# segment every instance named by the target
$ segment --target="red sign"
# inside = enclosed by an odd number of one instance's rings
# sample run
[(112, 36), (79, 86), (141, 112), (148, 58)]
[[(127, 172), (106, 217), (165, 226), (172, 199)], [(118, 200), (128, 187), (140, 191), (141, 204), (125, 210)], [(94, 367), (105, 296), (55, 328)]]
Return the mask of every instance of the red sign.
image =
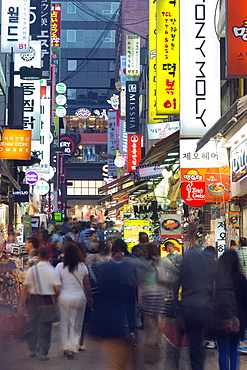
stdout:
[(139, 134), (128, 134), (128, 171), (130, 172), (134, 172), (136, 171), (136, 167), (138, 166), (141, 159), (141, 135)]
[(229, 200), (229, 174), (215, 173), (206, 173), (205, 179), (206, 191), (206, 202), (228, 202)]
[(205, 181), (200, 181), (194, 182), (191, 181), (187, 182), (183, 182), (182, 184), (181, 191), (181, 195), (185, 203), (193, 207), (200, 207), (204, 205), (206, 203), (205, 198)]
[(52, 9), (51, 16), (51, 31), (52, 47), (60, 47), (61, 37), (61, 4), (57, 4), (57, 3), (51, 5)]
[(242, 77), (246, 78), (247, 72), (247, 0), (238, 0), (237, 5), (235, 0), (227, 0), (227, 34), (226, 38), (227, 42), (227, 77), (236, 77), (234, 78)]

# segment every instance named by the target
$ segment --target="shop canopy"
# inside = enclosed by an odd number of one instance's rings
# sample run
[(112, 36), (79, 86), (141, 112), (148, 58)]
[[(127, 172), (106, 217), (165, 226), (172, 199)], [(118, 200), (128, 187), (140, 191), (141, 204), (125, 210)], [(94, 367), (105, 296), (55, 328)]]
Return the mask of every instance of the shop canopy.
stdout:
[[(172, 164), (172, 159), (174, 158), (174, 163), (179, 157), (179, 143), (180, 131), (176, 131), (176, 132), (169, 136), (163, 139), (159, 140), (156, 144), (152, 146), (143, 159), (141, 160), (140, 165), (146, 165), (155, 163), (159, 165), (161, 164), (165, 164), (165, 161), (169, 154), (169, 163), (166, 163), (170, 165)], [(172, 156), (173, 152), (174, 154), (173, 158)]]
[(246, 124), (247, 110), (247, 94), (234, 102), (233, 104), (217, 122), (201, 137), (197, 144), (196, 151), (200, 150), (209, 140), (221, 134), (224, 138), (231, 129), (231, 137), (238, 131)]
[(4, 182), (5, 181), (11, 183), (16, 190), (20, 191), (21, 189), (21, 187), (17, 182), (12, 175), (10, 171), (6, 165), (3, 161), (4, 160), (0, 160), (0, 174)]
[(106, 193), (106, 192), (111, 190), (115, 188), (124, 186), (130, 182), (130, 181), (134, 181), (135, 176), (134, 173), (130, 173), (126, 175), (121, 177), (118, 179), (107, 184), (103, 186), (98, 189), (98, 194), (101, 195)]

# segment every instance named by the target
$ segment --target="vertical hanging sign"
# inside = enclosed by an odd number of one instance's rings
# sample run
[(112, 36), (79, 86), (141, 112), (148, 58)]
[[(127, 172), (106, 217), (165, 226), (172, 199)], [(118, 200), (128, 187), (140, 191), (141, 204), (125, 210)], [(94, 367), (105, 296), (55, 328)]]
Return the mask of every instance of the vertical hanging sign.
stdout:
[(180, 78), (179, 49), (179, 36), (180, 32), (179, 27), (179, 0), (157, 0), (157, 27), (156, 32), (157, 38), (156, 75), (157, 73), (156, 92), (157, 99), (156, 108), (157, 114), (179, 114), (180, 88), (179, 84)]
[(141, 160), (141, 135), (139, 134), (128, 134), (128, 171), (131, 172), (135, 172), (136, 170), (136, 168)]
[(126, 76), (131, 77), (136, 77), (140, 76), (140, 36), (134, 35), (126, 35)]
[(236, 1), (228, 0), (227, 3), (227, 35), (226, 39), (227, 43), (227, 77), (232, 78), (246, 78), (247, 72), (247, 4), (246, 0), (239, 0), (236, 6)]
[(61, 4), (60, 4), (54, 3), (56, 4), (52, 4), (51, 21), (51, 33), (52, 43), (52, 47), (60, 47), (61, 37)]
[(113, 110), (109, 110), (108, 113), (108, 154), (112, 157), (107, 159), (108, 165), (108, 176), (113, 178), (116, 177), (116, 167), (114, 163), (114, 159), (116, 155), (117, 143), (116, 133), (117, 129), (117, 112)]

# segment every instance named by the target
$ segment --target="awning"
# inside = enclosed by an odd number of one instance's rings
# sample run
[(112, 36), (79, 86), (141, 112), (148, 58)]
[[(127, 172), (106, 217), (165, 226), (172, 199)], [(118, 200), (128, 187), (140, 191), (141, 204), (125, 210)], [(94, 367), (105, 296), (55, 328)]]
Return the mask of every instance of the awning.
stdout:
[(39, 164), (41, 161), (41, 159), (34, 156), (31, 156), (30, 160), (14, 160), (14, 166), (25, 166), (27, 167), (35, 164)]
[[(176, 132), (169, 136), (159, 141), (154, 145), (152, 146), (140, 163), (140, 165), (156, 163), (159, 165), (163, 163), (167, 157), (168, 153), (173, 151), (177, 153), (179, 152), (179, 143), (180, 131), (176, 131)], [(178, 155), (175, 157), (178, 158)], [(174, 156), (174, 160), (175, 162), (175, 158)]]
[(21, 187), (20, 186), (11, 174), (8, 168), (1, 159), (0, 161), (0, 174), (5, 177), (4, 178), (3, 180), (12, 184), (16, 190), (21, 191)]
[(130, 173), (127, 175), (123, 176), (116, 180), (109, 183), (98, 189), (98, 194), (100, 195), (105, 193), (105, 192), (110, 190), (116, 187), (121, 186), (126, 183), (132, 180), (134, 181), (135, 176), (134, 173)]
[[(234, 103), (226, 112), (198, 141), (196, 151), (200, 150), (209, 140), (215, 136), (220, 133), (224, 136), (227, 132), (239, 123), (244, 116), (247, 116), (247, 95), (246, 95), (234, 102)], [(243, 119), (242, 126), (246, 123)], [(237, 130), (238, 130), (242, 127), (238, 127)]]

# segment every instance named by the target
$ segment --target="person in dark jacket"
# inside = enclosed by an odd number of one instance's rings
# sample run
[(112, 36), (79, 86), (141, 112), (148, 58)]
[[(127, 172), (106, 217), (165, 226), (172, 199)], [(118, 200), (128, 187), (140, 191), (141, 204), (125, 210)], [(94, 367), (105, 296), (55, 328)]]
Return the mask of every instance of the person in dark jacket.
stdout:
[(215, 299), (216, 311), (221, 321), (224, 320), (225, 325), (221, 328), (217, 327), (215, 331), (217, 340), (219, 355), (219, 362), (220, 370), (225, 370), (229, 369), (234, 370), (238, 369), (238, 365), (239, 361), (237, 347), (240, 339), (244, 339), (244, 332), (247, 325), (247, 282), (245, 277), (242, 273), (239, 259), (236, 251), (228, 250), (220, 257), (218, 264), (218, 268), (216, 276), (216, 290)]

